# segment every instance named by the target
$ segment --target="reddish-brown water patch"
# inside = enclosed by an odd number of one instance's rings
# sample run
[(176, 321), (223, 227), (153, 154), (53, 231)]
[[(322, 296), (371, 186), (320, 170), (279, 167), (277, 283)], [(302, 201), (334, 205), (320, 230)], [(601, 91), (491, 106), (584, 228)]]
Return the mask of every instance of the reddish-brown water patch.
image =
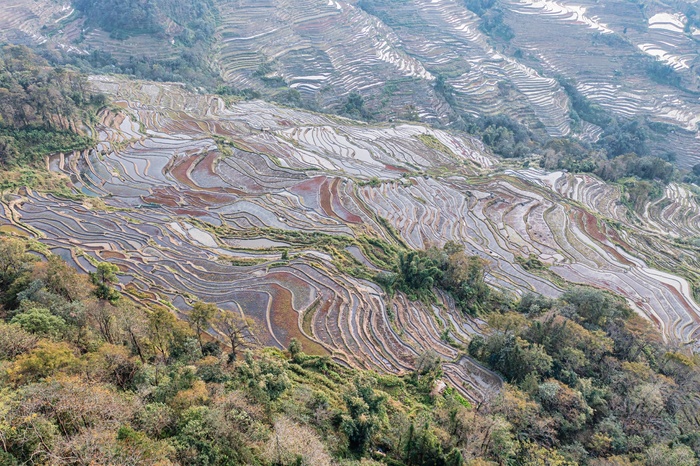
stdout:
[(203, 171), (206, 176), (213, 177), (217, 176), (214, 169), (214, 165), (219, 155), (217, 151), (210, 151), (202, 158), (198, 158), (198, 159), (192, 170), (198, 172)]
[(187, 203), (203, 206), (209, 206), (213, 204), (225, 204), (234, 202), (238, 197), (224, 192), (198, 191), (189, 191), (185, 193), (185, 197), (189, 202)]
[(402, 167), (399, 167), (391, 165), (385, 165), (385, 169), (390, 170), (388, 171), (393, 171), (401, 173), (407, 173), (411, 172), (409, 170)]
[(102, 258), (107, 259), (126, 259), (126, 256), (120, 252), (107, 250), (102, 250), (104, 251), (99, 251), (99, 254)]
[(186, 208), (177, 208), (179, 209), (174, 209), (174, 212), (178, 215), (186, 215), (198, 217), (204, 217), (208, 215), (206, 211), (194, 209)]
[(305, 353), (316, 355), (327, 355), (328, 351), (322, 346), (306, 337), (299, 328), (299, 314), (293, 309), (292, 302), (292, 295), (290, 291), (277, 284), (269, 284), (269, 291), (272, 297), (272, 303), (270, 311), (270, 321), (275, 334), (282, 344), (287, 346), (293, 337), (301, 342)]
[(325, 214), (332, 217), (336, 215), (334, 215), (331, 203), (331, 194), (328, 179), (325, 179), (319, 188), (319, 198), (321, 207)]
[(584, 232), (589, 236), (598, 241), (599, 245), (624, 265), (630, 266), (635, 265), (622, 255), (614, 248), (608, 245), (609, 240), (608, 237), (600, 231), (597, 218), (593, 215), (585, 211), (577, 211), (577, 223), (581, 225)]
[(169, 207), (177, 207), (180, 200), (180, 196), (172, 192), (166, 188), (154, 188), (152, 194), (148, 196), (142, 198), (144, 202), (162, 205)]
[(197, 188), (196, 184), (189, 178), (189, 171), (200, 158), (200, 157), (191, 156), (182, 159), (175, 162), (173, 166), (170, 170), (170, 172), (175, 179), (181, 183), (192, 188)]
[(352, 223), (362, 223), (362, 219), (358, 216), (347, 210), (340, 200), (340, 193), (339, 189), (340, 183), (340, 178), (335, 178), (331, 185), (332, 203), (332, 208), (338, 217), (347, 222)]
[(326, 176), (318, 176), (302, 182), (290, 188), (289, 191), (295, 194), (304, 195), (317, 195), (319, 191), (319, 187), (326, 181)]

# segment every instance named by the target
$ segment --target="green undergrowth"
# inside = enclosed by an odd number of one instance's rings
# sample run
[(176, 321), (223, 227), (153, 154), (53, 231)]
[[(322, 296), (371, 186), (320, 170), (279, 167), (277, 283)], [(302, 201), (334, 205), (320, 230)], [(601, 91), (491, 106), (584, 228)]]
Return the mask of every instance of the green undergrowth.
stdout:
[(544, 270), (549, 267), (544, 263), (534, 254), (530, 254), (527, 258), (520, 256), (515, 257), (516, 262), (520, 264), (524, 269), (529, 271), (538, 270)]
[(68, 178), (48, 171), (42, 167), (31, 167), (25, 168), (0, 169), (0, 191), (16, 192), (22, 188), (28, 188), (39, 191), (50, 193), (63, 198), (70, 199), (80, 199), (84, 197), (75, 191)]
[(478, 256), (470, 256), (465, 253), (464, 246), (449, 240), (442, 248), (432, 246), (424, 250), (408, 250), (399, 252), (395, 272), (381, 272), (374, 278), (390, 296), (399, 291), (405, 293), (409, 299), (422, 301), (427, 304), (437, 302), (436, 289), (440, 289), (451, 295), (459, 309), (468, 314), (477, 315), (496, 310), (510, 305), (508, 297), (497, 290), (493, 290), (485, 283), (486, 261)]
[(219, 257), (219, 261), (230, 265), (243, 267), (254, 266), (262, 264), (269, 260), (264, 258), (242, 257), (234, 257), (223, 255)]
[(87, 149), (95, 145), (95, 140), (88, 136), (79, 134), (69, 131), (38, 127), (28, 127), (17, 129), (0, 126), (0, 141), (10, 146), (4, 149), (18, 153), (13, 162), (19, 164), (40, 160), (42, 157), (57, 153), (70, 153)]

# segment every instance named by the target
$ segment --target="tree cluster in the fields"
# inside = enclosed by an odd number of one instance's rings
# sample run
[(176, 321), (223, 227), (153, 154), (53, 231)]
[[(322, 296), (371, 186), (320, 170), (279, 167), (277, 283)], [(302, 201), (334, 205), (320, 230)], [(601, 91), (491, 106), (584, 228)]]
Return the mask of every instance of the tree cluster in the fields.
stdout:
[(462, 245), (449, 241), (441, 248), (433, 246), (425, 250), (410, 250), (398, 253), (397, 273), (391, 274), (381, 273), (375, 279), (391, 292), (398, 289), (414, 299), (434, 299), (434, 289), (440, 289), (449, 293), (454, 299), (457, 306), (465, 312), (472, 314), (477, 314), (490, 309), (499, 303), (502, 298), (499, 293), (493, 293), (485, 281), (486, 266), (487, 262), (477, 256), (470, 256), (466, 254)]

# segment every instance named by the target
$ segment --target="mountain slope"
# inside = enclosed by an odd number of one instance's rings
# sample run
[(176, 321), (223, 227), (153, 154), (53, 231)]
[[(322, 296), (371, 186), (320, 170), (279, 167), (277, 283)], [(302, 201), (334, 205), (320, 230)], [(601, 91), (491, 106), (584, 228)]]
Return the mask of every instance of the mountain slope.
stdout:
[[(695, 61), (697, 54), (691, 17), (659, 2), (648, 2), (636, 7), (621, 1), (602, 6), (583, 2), (490, 2), (483, 8), (458, 0), (423, 1), (365, 0), (358, 2), (315, 0), (282, 0), (217, 2), (213, 5), (217, 26), (215, 34), (188, 42), (182, 38), (190, 23), (174, 15), (159, 33), (127, 35), (125, 40), (112, 38), (106, 31), (94, 28), (68, 5), (60, 6), (47, 0), (29, 3), (17, 0), (0, 6), (5, 23), (2, 34), (5, 39), (52, 44), (98, 66), (117, 63), (122, 70), (139, 75), (204, 84), (219, 79), (236, 90), (252, 89), (269, 97), (327, 110), (343, 111), (354, 92), (364, 97), (367, 114), (380, 118), (418, 118), (427, 122), (451, 124), (463, 115), (506, 114), (527, 125), (540, 138), (574, 135), (594, 142), (602, 130), (596, 121), (580, 121), (572, 114), (571, 100), (556, 78), (573, 79), (579, 92), (621, 118), (642, 117), (672, 126), (655, 135), (653, 146), (655, 153), (674, 152), (682, 167), (694, 166), (698, 159)], [(107, 62), (84, 54), (96, 51), (107, 52)]]

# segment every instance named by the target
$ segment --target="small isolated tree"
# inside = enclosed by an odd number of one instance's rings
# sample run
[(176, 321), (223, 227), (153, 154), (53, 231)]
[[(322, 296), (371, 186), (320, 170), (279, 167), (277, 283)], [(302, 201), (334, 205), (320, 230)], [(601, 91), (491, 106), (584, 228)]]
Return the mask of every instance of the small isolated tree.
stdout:
[(434, 383), (442, 374), (442, 359), (434, 350), (429, 349), (418, 356), (415, 361), (415, 369), (412, 374), (412, 377), (419, 387), (426, 392), (432, 390)]
[(245, 317), (236, 311), (230, 310), (220, 310), (215, 319), (215, 323), (217, 327), (226, 337), (231, 348), (229, 355), (229, 363), (235, 360), (241, 348), (245, 343), (245, 337), (246, 333), (251, 333), (254, 326), (254, 321), (250, 318)]
[(12, 282), (21, 271), (24, 266), (28, 261), (28, 255), (25, 243), (20, 240), (12, 238), (4, 238), (0, 240), (0, 284), (5, 286)]
[(189, 316), (190, 325), (195, 333), (201, 350), (203, 350), (203, 345), (202, 334), (208, 330), (215, 316), (217, 315), (218, 309), (215, 304), (199, 301), (194, 304)]
[(292, 338), (289, 344), (288, 349), (293, 361), (298, 363), (302, 361), (304, 356), (303, 350), (301, 342), (296, 338)]
[(39, 262), (34, 265), (32, 273), (34, 277), (40, 279), (43, 283), (47, 291), (62, 297), (68, 301), (73, 302), (84, 300), (89, 292), (90, 288), (87, 277), (66, 263), (60, 256), (54, 255), (49, 255), (46, 262)]
[(100, 299), (108, 301), (112, 303), (116, 302), (120, 296), (118, 292), (114, 289), (112, 285), (118, 283), (118, 279), (116, 275), (119, 269), (116, 265), (106, 262), (102, 262), (97, 265), (97, 271), (90, 274), (93, 283), (96, 287), (94, 294)]
[(441, 365), (442, 360), (438, 354), (434, 350), (430, 349), (421, 354), (416, 360), (416, 367), (415, 372), (419, 375), (424, 375), (428, 374), (432, 372), (439, 372)]
[(167, 360), (169, 357), (176, 325), (176, 318), (166, 307), (157, 306), (148, 313), (148, 338), (154, 353), (158, 354), (163, 361)]

